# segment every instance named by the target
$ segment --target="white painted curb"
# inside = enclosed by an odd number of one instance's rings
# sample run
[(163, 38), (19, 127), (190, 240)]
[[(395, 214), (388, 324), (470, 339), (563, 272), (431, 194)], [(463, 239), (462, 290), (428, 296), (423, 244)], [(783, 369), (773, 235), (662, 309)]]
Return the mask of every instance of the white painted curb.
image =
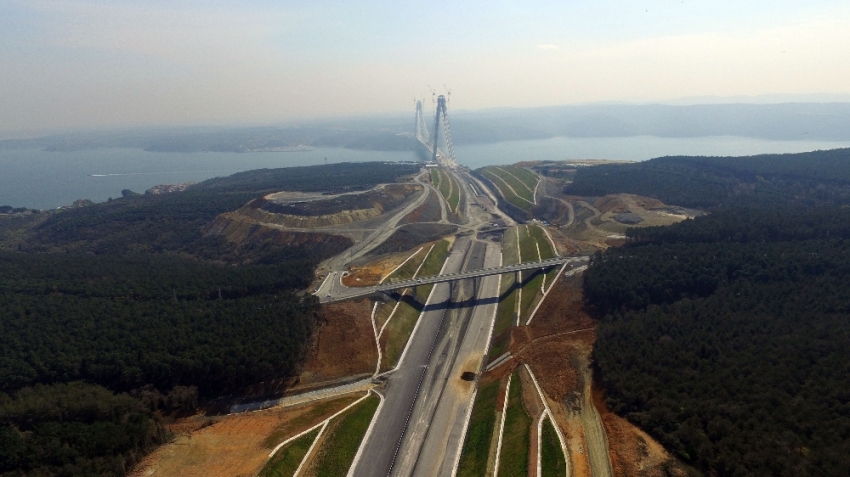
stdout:
[(557, 424), (552, 413), (545, 396), (543, 393), (535, 376), (528, 365), (524, 364), (525, 369), (527, 370), (544, 405), (546, 415), (548, 415), (551, 420), (559, 440), (565, 459), (567, 470), (567, 475), (570, 475), (569, 462), (569, 456), (566, 445), (564, 436), (563, 436), (560, 428)]
[(497, 445), (493, 477), (498, 477), (500, 459), (502, 444), (504, 427), (509, 398), (510, 388), (513, 374), (510, 374), (508, 378), (504, 398), (498, 438)]
[[(371, 434), (378, 416), (384, 404), (384, 397), (378, 391), (372, 391), (379, 397), (380, 401), (367, 430), (363, 437), (347, 474), (347, 477), (352, 477), (354, 470), (359, 462), (362, 454), (364, 445)], [(296, 474), (292, 477), (297, 477), (297, 472)]]

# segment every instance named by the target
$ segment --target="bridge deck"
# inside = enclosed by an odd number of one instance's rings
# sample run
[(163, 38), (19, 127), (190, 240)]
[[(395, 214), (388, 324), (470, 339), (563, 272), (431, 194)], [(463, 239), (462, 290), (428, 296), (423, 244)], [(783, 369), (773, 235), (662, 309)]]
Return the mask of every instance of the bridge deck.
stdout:
[(349, 288), (342, 294), (331, 296), (320, 297), (320, 303), (331, 303), (369, 295), (379, 292), (385, 292), (422, 285), (432, 284), (515, 272), (556, 267), (569, 262), (582, 263), (589, 259), (585, 256), (577, 257), (559, 257), (538, 261), (480, 269), (448, 274), (393, 281), (379, 285), (368, 287)]

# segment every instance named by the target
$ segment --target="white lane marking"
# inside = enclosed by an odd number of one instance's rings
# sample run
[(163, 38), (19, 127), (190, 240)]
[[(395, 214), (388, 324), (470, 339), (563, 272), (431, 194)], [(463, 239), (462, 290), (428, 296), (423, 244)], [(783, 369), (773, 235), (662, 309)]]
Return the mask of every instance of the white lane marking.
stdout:
[(504, 427), (509, 398), (510, 388), (513, 374), (510, 374), (508, 380), (504, 396), (502, 412), (496, 451), (494, 472), (493, 477), (498, 477), (499, 466), (502, 444)]

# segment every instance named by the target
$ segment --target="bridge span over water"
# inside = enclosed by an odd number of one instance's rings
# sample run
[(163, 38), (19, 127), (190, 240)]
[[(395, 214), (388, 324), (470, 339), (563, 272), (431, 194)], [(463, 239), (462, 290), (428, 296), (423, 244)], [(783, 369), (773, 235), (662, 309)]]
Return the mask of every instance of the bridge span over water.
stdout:
[(574, 256), (572, 257), (560, 257), (511, 265), (478, 269), (440, 275), (401, 280), (391, 281), (379, 285), (364, 287), (350, 287), (341, 292), (328, 296), (319, 297), (321, 303), (332, 303), (371, 295), (376, 293), (387, 292), (407, 288), (414, 288), (418, 286), (432, 284), (504, 274), (530, 270), (549, 269), (561, 266), (568, 263), (579, 265), (587, 263), (589, 256)]

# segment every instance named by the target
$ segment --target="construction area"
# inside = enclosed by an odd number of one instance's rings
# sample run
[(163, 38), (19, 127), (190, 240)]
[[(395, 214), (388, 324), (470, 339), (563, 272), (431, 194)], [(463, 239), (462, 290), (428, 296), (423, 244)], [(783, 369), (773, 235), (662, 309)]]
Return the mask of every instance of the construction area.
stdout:
[[(581, 261), (563, 265), (394, 290), (384, 294), (324, 305), (299, 376), (283, 384), (278, 395), (232, 405), (227, 413), (209, 413), (179, 419), (168, 425), (176, 438), (146, 458), (130, 476), (246, 476), (448, 475), (469, 476), (685, 476), (688, 470), (643, 431), (606, 409), (604, 392), (594, 383), (592, 355), (597, 322), (583, 306)], [(596, 197), (571, 197), (561, 193), (574, 163), (542, 163), (553, 175), (542, 175), (534, 162), (469, 171), (455, 164), (450, 140), (431, 136), (417, 117), (417, 137), (433, 151), (441, 167), (423, 168), (412, 181), (336, 195), (281, 193), (267, 195), (215, 220), (207, 229), (235, 241), (262, 230), (338, 237), (352, 241), (342, 252), (321, 264), (309, 292), (327, 298), (354, 288), (568, 256), (580, 256), (625, 242), (628, 228), (671, 224), (700, 214), (647, 198), (624, 194)]]

